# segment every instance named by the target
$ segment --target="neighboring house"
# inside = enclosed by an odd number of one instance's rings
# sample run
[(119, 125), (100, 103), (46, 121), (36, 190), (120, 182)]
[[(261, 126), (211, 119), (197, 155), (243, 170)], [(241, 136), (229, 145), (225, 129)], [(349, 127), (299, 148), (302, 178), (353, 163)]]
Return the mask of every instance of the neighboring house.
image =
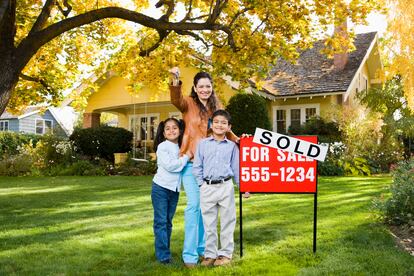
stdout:
[[(273, 131), (286, 132), (290, 125), (301, 124), (313, 116), (324, 116), (340, 105), (354, 105), (354, 94), (381, 82), (374, 78), (378, 69), (382, 67), (378, 50), (377, 37), (376, 33), (357, 34), (354, 42), (356, 50), (348, 54), (337, 55), (333, 60), (319, 53), (323, 46), (323, 41), (315, 43), (313, 48), (303, 52), (295, 65), (282, 60), (272, 69), (261, 90), (255, 89), (255, 84), (252, 80), (252, 91), (267, 98), (269, 115), (273, 123)], [(170, 102), (169, 91), (153, 91), (145, 87), (135, 96), (131, 96), (126, 89), (128, 82), (120, 77), (108, 75), (99, 83), (100, 88), (89, 97), (83, 120), (83, 127), (94, 127), (100, 125), (100, 113), (107, 112), (118, 115), (118, 126), (123, 127), (132, 131), (137, 140), (149, 141), (153, 139), (159, 121), (171, 116), (180, 117), (180, 113)], [(189, 95), (193, 77), (198, 70), (194, 68), (182, 68), (183, 90), (185, 95)], [(233, 85), (222, 84), (214, 87), (223, 102), (228, 102), (229, 98), (237, 92)]]
[(52, 107), (48, 108), (44, 111), (42, 107), (30, 106), (21, 115), (17, 115), (5, 112), (0, 116), (0, 131), (10, 131), (22, 133), (28, 133), (42, 135), (51, 132), (64, 137), (68, 137), (73, 130), (74, 114), (72, 107), (59, 107), (61, 108)]

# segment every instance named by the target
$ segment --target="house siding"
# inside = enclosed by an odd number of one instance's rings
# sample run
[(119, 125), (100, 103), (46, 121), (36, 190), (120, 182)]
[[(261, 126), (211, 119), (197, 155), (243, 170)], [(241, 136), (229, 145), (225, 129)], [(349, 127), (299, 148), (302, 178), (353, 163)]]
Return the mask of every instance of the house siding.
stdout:
[(62, 129), (57, 121), (53, 116), (49, 110), (48, 110), (43, 114), (37, 113), (20, 119), (19, 124), (19, 130), (20, 132), (31, 133), (36, 134), (36, 120), (48, 120), (52, 121), (52, 125), (54, 133), (58, 134), (60, 136), (66, 136), (64, 133), (63, 129)]

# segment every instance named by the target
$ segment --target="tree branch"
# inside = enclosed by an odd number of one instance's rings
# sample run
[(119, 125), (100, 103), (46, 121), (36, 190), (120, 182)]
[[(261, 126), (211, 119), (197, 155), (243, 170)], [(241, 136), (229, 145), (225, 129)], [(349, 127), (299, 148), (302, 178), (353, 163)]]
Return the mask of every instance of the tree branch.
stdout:
[(141, 13), (118, 7), (108, 7), (94, 10), (72, 17), (64, 19), (41, 30), (31, 33), (21, 41), (16, 50), (16, 56), (19, 56), (19, 60), (17, 66), (22, 69), (30, 59), (38, 50), (42, 46), (54, 38), (67, 31), (83, 25), (89, 24), (96, 21), (107, 18), (118, 18), (134, 22), (146, 27), (159, 31), (202, 30), (221, 30), (227, 33), (229, 37), (228, 40), (230, 45), (235, 49), (234, 40), (231, 31), (228, 27), (221, 25), (216, 25), (211, 21), (211, 17), (205, 22), (201, 23), (189, 22), (167, 22), (160, 19), (155, 19)]
[(201, 15), (197, 17), (191, 18), (186, 19), (189, 21), (193, 21), (204, 18), (209, 17), (209, 14), (204, 14), (206, 15)]
[(230, 27), (222, 25), (216, 25), (217, 30), (220, 30), (226, 33), (227, 35), (227, 40), (229, 45), (235, 53), (236, 52), (240, 49), (236, 46), (233, 34), (231, 29), (230, 28)]
[(252, 31), (251, 36), (255, 34), (253, 33), (256, 33), (263, 24), (265, 24), (266, 20), (267, 21), (269, 17), (268, 13), (265, 18), (255, 29), (255, 30)]
[(55, 4), (55, 0), (47, 0), (44, 5), (41, 12), (36, 21), (32, 27), (29, 33), (30, 36), (30, 34), (40, 30), (45, 26), (48, 19), (50, 15), (50, 13), (52, 9)]
[(173, 0), (160, 0), (155, 6), (157, 7), (155, 8), (159, 8), (163, 5), (167, 5), (168, 7), (167, 12), (159, 18), (161, 19), (159, 20), (166, 21), (166, 23), (173, 12), (174, 11), (174, 7), (175, 5)]
[(213, 9), (211, 11), (211, 9), (213, 5), (210, 6), (210, 15), (208, 19), (206, 20), (209, 22), (215, 22), (219, 15), (221, 11), (221, 0), (216, 0), (216, 2)]
[(190, 0), (189, 5), (188, 11), (187, 12), (185, 16), (181, 21), (182, 22), (184, 22), (189, 19), (191, 14), (192, 8), (192, 4), (193, 0)]
[(29, 76), (22, 73), (20, 73), (20, 78), (24, 80), (38, 83), (42, 85), (47, 91), (51, 93), (55, 91), (45, 82), (47, 81), (42, 80), (42, 79)]
[(184, 31), (179, 30), (181, 31), (177, 31), (175, 32), (181, 35), (186, 35), (191, 36), (196, 39), (194, 40), (201, 41), (205, 46), (207, 50), (211, 45), (212, 47), (212, 44), (208, 44), (202, 37), (195, 33), (190, 31), (188, 31), (182, 30)]
[(248, 11), (254, 9), (251, 7), (248, 7), (244, 8), (244, 9), (237, 12), (235, 16), (234, 16), (232, 20), (229, 24), (230, 29), (232, 26), (238, 18), (241, 15)]
[(66, 17), (68, 16), (72, 9), (72, 7), (68, 2), (68, 0), (64, 0), (63, 4), (66, 8), (66, 10), (63, 9), (59, 3), (57, 3), (58, 8), (61, 13)]
[(169, 34), (169, 32), (167, 31), (160, 31), (158, 32), (159, 36), (159, 40), (150, 47), (144, 50), (142, 49), (140, 49), (139, 56), (144, 57), (148, 57), (150, 53), (159, 47), (161, 43)]

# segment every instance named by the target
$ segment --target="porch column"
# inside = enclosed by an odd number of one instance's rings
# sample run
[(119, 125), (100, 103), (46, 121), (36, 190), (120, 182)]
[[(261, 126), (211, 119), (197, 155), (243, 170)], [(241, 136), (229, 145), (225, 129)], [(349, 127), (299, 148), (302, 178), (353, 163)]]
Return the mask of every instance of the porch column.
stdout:
[(100, 125), (100, 118), (101, 114), (99, 113), (84, 113), (83, 116), (83, 128), (99, 127)]

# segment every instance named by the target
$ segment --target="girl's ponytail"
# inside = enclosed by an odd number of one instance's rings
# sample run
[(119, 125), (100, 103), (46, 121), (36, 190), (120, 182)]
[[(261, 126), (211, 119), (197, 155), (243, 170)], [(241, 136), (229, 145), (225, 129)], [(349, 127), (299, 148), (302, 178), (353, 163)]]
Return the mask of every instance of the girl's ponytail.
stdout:
[(154, 139), (153, 148), (156, 153), (158, 146), (158, 145), (164, 141), (165, 141), (164, 132), (165, 121), (161, 121), (158, 126), (155, 138)]
[(185, 128), (185, 124), (184, 120), (180, 119), (179, 121), (178, 119), (178, 124), (180, 132), (180, 134), (178, 140), (178, 144), (181, 149), (181, 146), (183, 138)]

